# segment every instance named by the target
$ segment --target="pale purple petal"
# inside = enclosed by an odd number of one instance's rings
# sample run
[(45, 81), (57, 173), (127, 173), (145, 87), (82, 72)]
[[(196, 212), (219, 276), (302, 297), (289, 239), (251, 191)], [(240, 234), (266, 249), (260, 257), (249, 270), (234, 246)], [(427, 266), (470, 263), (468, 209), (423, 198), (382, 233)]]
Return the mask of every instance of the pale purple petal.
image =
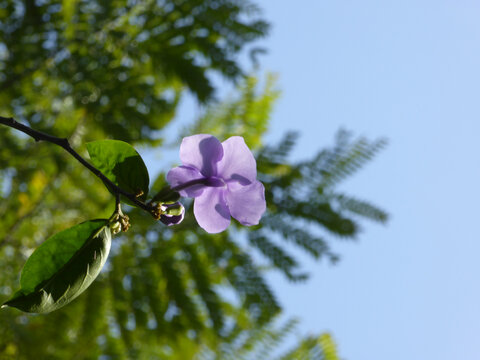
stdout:
[(246, 226), (257, 225), (266, 209), (265, 192), (263, 184), (256, 180), (254, 183), (237, 189), (233, 191), (229, 189), (227, 190), (225, 195), (231, 216), (238, 220), (241, 224)]
[[(196, 168), (194, 168), (187, 166), (180, 166), (170, 170), (167, 175), (167, 181), (171, 187), (175, 187), (179, 185), (184, 184), (190, 181), (205, 178)], [(187, 188), (183, 190), (179, 191), (180, 195), (184, 197), (196, 197), (201, 195), (205, 186), (199, 184)]]
[(224, 153), (223, 157), (218, 164), (218, 171), (217, 169), (218, 176), (227, 181), (236, 181), (243, 185), (247, 185), (255, 182), (257, 173), (256, 168), (256, 160), (244, 141), (243, 137), (237, 136), (233, 136), (226, 140), (222, 144)]
[(196, 198), (194, 204), (194, 215), (199, 225), (206, 231), (210, 233), (218, 233), (224, 231), (230, 225), (230, 214), (224, 198), (224, 193), (226, 190), (218, 188), (205, 188), (202, 195)]
[(182, 164), (188, 166), (196, 168), (205, 176), (215, 176), (217, 173), (217, 163), (223, 156), (223, 150), (222, 145), (218, 139), (211, 135), (205, 134), (192, 135), (194, 136), (185, 137), (182, 141), (180, 148), (180, 157)]

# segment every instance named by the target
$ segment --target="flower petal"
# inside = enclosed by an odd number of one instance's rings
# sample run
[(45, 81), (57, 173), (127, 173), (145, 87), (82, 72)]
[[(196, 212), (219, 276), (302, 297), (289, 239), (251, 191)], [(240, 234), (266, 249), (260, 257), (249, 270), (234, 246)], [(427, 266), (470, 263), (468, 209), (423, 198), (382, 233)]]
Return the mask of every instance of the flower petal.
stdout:
[[(184, 184), (190, 181), (204, 178), (200, 172), (195, 168), (187, 166), (180, 166), (172, 169), (168, 172), (167, 177), (167, 181), (171, 187), (175, 187), (179, 185)], [(205, 186), (198, 184), (200, 185), (195, 185), (180, 191), (179, 192), (181, 196), (186, 197), (196, 197), (201, 195)]]
[(222, 189), (209, 187), (204, 189), (202, 195), (196, 198), (194, 204), (194, 215), (199, 225), (206, 231), (210, 233), (218, 233), (223, 231), (230, 225), (230, 213), (224, 198), (224, 194), (225, 190)]
[(255, 158), (244, 141), (243, 137), (237, 136), (233, 136), (226, 140), (222, 143), (224, 154), (223, 158), (219, 161), (218, 166), (217, 175), (227, 181), (236, 181), (243, 185), (247, 185), (256, 181), (256, 177), (257, 175)]
[(206, 177), (217, 175), (217, 163), (223, 156), (223, 150), (222, 145), (218, 139), (211, 135), (205, 134), (199, 134), (183, 138), (180, 148), (180, 157), (182, 164), (188, 166), (196, 168)]
[(230, 189), (226, 191), (226, 200), (232, 217), (238, 220), (241, 224), (246, 226), (257, 225), (266, 209), (265, 190), (263, 184), (256, 180), (253, 184), (241, 187), (233, 191)]

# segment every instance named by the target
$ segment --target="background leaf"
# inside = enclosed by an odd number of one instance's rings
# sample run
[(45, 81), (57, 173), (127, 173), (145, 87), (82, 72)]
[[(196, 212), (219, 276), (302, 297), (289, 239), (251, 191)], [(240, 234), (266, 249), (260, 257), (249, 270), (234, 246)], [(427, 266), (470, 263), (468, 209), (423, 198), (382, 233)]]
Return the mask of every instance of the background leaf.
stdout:
[[(242, 354), (224, 356), (223, 348), (236, 345), (250, 331), (252, 340), (260, 339), (257, 330), (279, 311), (281, 303), (265, 277), (266, 269), (277, 269), (293, 281), (301, 280), (308, 269), (295, 250), (300, 248), (317, 260), (335, 260), (334, 245), (338, 239), (350, 239), (358, 232), (359, 226), (335, 230), (335, 225), (349, 225), (345, 218), (361, 226), (363, 220), (386, 217), (358, 194), (345, 194), (337, 188), (337, 180), (345, 177), (362, 157), (349, 155), (348, 149), (363, 150), (364, 146), (331, 148), (299, 163), (288, 157), (298, 137), (291, 133), (277, 145), (264, 143), (263, 139), (278, 91), (273, 77), (257, 80), (255, 75), (243, 77), (250, 64), (241, 59), (267, 32), (268, 26), (257, 6), (248, 0), (176, 0), (154, 1), (45, 0), (39, 1), (0, 0), (0, 113), (56, 136), (68, 138), (73, 147), (78, 149), (90, 141), (108, 138), (144, 146), (147, 151), (162, 152), (164, 161), (170, 161), (166, 154), (179, 126), (189, 127), (184, 134), (211, 133), (222, 139), (241, 134), (257, 155), (259, 174), (269, 190), (269, 209), (259, 228), (230, 228), (229, 232), (211, 236), (198, 228), (189, 203), (185, 204), (187, 212), (184, 223), (169, 229), (138, 208), (128, 209), (134, 229), (117, 237), (111, 252), (109, 264), (86, 292), (75, 301), (47, 316), (27, 316), (17, 311), (0, 311), (0, 358), (61, 360), (66, 359), (192, 359), (200, 346), (208, 347), (218, 359), (242, 359)], [(1, 128), (0, 133), (0, 294), (2, 302), (13, 295), (12, 287), (28, 255), (51, 235), (79, 223), (78, 219), (109, 218), (112, 198), (100, 182), (62, 150), (47, 144), (39, 144), (8, 128)], [(202, 102), (189, 123), (178, 105), (189, 92)], [(238, 86), (227, 98), (225, 92), (223, 81)], [(157, 192), (165, 183), (165, 173), (157, 174)], [(321, 218), (317, 220), (308, 215), (312, 205)], [(172, 160), (179, 156), (177, 146)]]
[[(127, 191), (133, 194), (143, 194), (137, 197), (141, 200), (145, 200), (148, 193), (149, 183), (149, 178), (148, 171), (143, 160), (136, 150), (130, 144), (117, 140), (102, 140), (88, 143), (87, 147), (92, 163), (110, 180), (118, 186)], [(125, 202), (133, 206), (134, 204), (124, 198)]]
[(85, 222), (63, 231), (53, 236), (43, 243), (30, 257), (25, 265), (21, 275), (21, 289), (8, 301), (4, 305), (18, 308), (27, 312), (47, 313), (57, 309), (67, 304), (83, 292), (93, 281), (97, 276), (105, 263), (110, 249), (111, 239), (110, 231), (107, 225), (108, 220), (100, 219)]

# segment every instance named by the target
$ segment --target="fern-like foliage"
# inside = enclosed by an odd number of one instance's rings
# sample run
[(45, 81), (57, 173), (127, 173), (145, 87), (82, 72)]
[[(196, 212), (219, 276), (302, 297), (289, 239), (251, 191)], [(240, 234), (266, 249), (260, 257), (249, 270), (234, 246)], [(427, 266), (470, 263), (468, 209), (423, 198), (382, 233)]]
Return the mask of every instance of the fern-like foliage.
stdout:
[(246, 77), (239, 85), (234, 96), (206, 109), (205, 113), (191, 126), (186, 129), (182, 135), (185, 136), (192, 134), (207, 132), (213, 134), (217, 134), (225, 139), (231, 136), (238, 135), (242, 135), (251, 148), (257, 148), (261, 146), (262, 142), (262, 138), (267, 129), (274, 103), (278, 98), (280, 93), (276, 87), (276, 76), (270, 73), (266, 78), (261, 92), (258, 91), (258, 78), (251, 75)]
[(259, 228), (248, 233), (250, 243), (261, 251), (269, 259), (273, 266), (279, 269), (292, 281), (305, 280), (305, 274), (293, 275), (293, 271), (299, 271), (299, 262), (281, 255), (281, 241), (292, 242), (316, 259), (324, 257), (334, 262), (338, 260), (338, 256), (331, 251), (327, 239), (329, 235), (342, 238), (354, 238), (359, 232), (359, 222), (362, 218), (382, 223), (387, 221), (388, 216), (385, 211), (369, 203), (344, 194), (337, 190), (338, 183), (358, 170), (386, 145), (386, 141), (382, 139), (373, 141), (363, 138), (353, 139), (347, 131), (339, 130), (333, 148), (320, 151), (312, 158), (294, 163), (288, 161), (288, 157), (299, 135), (289, 132), (277, 146), (267, 146), (260, 149), (257, 158), (259, 177), (266, 187), (268, 211)]
[[(124, 289), (114, 297), (121, 300), (114, 305), (118, 327), (127, 347), (135, 347), (136, 340), (122, 334), (152, 333), (168, 338), (170, 342), (185, 341), (181, 335), (190, 330), (192, 339), (207, 341), (212, 332), (219, 334), (227, 341), (242, 331), (242, 321), (231, 323), (231, 302), (248, 312), (250, 320), (258, 326), (264, 326), (279, 313), (281, 305), (263, 276), (264, 265), (283, 272), (290, 281), (304, 281), (308, 275), (290, 249), (293, 245), (316, 259), (338, 260), (338, 255), (331, 249), (333, 240), (356, 237), (362, 218), (384, 223), (388, 215), (378, 207), (337, 190), (337, 183), (358, 169), (384, 146), (384, 140), (372, 141), (363, 138), (355, 139), (341, 130), (333, 147), (320, 151), (310, 159), (293, 162), (288, 158), (298, 139), (298, 134), (289, 133), (276, 145), (267, 146), (256, 142), (258, 176), (265, 185), (268, 209), (260, 224), (254, 228), (232, 227), (229, 232), (211, 235), (198, 228), (189, 203), (185, 203), (187, 213), (184, 222), (173, 229), (165, 229), (160, 223), (152, 227), (149, 217), (132, 210), (130, 215), (135, 223), (136, 233), (124, 239), (115, 258), (124, 257), (122, 268), (115, 268), (115, 287)], [(263, 107), (271, 108), (271, 102), (278, 95), (270, 84), (259, 93), (256, 88), (245, 85), (240, 87), (238, 98), (231, 99), (217, 108), (206, 110), (213, 117), (203, 117), (194, 125), (195, 131), (214, 133), (220, 138), (226, 138), (234, 128), (246, 137), (249, 132), (242, 124), (244, 118), (252, 119), (250, 112), (256, 112)], [(231, 124), (225, 125), (225, 109), (237, 109), (232, 113), (243, 114), (234, 118)], [(316, 338), (305, 340), (303, 347), (310, 349), (320, 346)], [(153, 193), (165, 184), (165, 174), (158, 174)], [(266, 119), (259, 122), (258, 133), (264, 132)], [(128, 329), (129, 322), (135, 324), (134, 331)], [(245, 102), (257, 105), (248, 107)]]
[[(185, 203), (187, 211), (184, 222), (172, 229), (153, 223), (151, 217), (134, 209), (127, 210), (134, 228), (114, 241), (107, 269), (87, 293), (68, 306), (45, 317), (21, 317), (7, 311), (0, 313), (1, 324), (8, 324), (0, 328), (0, 352), (11, 351), (15, 359), (39, 358), (58, 359), (72, 358), (97, 359), (102, 355), (108, 359), (191, 359), (200, 352), (208, 354), (207, 348), (215, 354), (230, 354), (232, 359), (252, 358), (253, 354), (269, 355), (282, 339), (282, 329), (272, 328), (271, 321), (281, 310), (280, 302), (264, 277), (265, 266), (282, 271), (290, 281), (302, 281), (308, 276), (291, 250), (291, 246), (301, 249), (314, 258), (335, 261), (338, 257), (331, 249), (332, 241), (338, 238), (353, 238), (357, 233), (362, 219), (386, 222), (387, 214), (373, 205), (337, 190), (338, 182), (358, 169), (383, 146), (383, 142), (340, 136), (333, 148), (321, 151), (310, 159), (294, 162), (288, 158), (299, 137), (291, 132), (277, 145), (264, 145), (262, 139), (274, 101), (279, 95), (270, 79), (259, 92), (256, 79), (250, 78), (239, 88), (238, 95), (207, 110), (208, 114), (193, 125), (195, 132), (213, 133), (220, 139), (233, 134), (242, 135), (256, 153), (259, 178), (265, 184), (268, 208), (259, 226), (249, 228), (232, 226), (228, 232), (210, 236), (197, 226), (189, 201)], [(110, 198), (101, 184), (77, 167), (71, 166), (54, 149), (32, 146), (20, 152), (26, 156), (16, 159), (17, 172), (7, 198), (0, 205), (2, 240), (7, 236), (22, 239), (21, 244), (8, 240), (0, 248), (3, 283), (15, 284), (14, 274), (20, 269), (22, 257), (50, 233), (73, 224), (81, 217), (97, 216), (111, 210)], [(292, 354), (322, 354), (326, 360), (329, 348), (316, 337), (305, 341)], [(155, 194), (165, 183), (165, 173), (157, 175), (151, 192)], [(0, 292), (7, 298), (12, 289), (0, 286)], [(49, 346), (31, 346), (48, 341)], [(45, 167), (38, 168), (39, 157)], [(60, 181), (53, 181), (61, 173)]]
[(329, 333), (324, 333), (318, 336), (310, 336), (303, 339), (290, 351), (281, 357), (280, 360), (340, 360), (337, 351), (337, 347), (332, 337)]
[[(338, 356), (336, 345), (332, 337), (329, 333), (323, 333), (317, 336), (298, 336), (296, 329), (298, 324), (297, 320), (289, 320), (278, 326), (277, 321), (272, 321), (262, 326), (244, 327), (243, 331), (236, 333), (234, 337), (226, 340), (220, 343), (213, 349), (203, 345), (200, 351), (195, 357), (196, 360), (253, 360), (257, 359), (272, 360), (341, 360)], [(290, 340), (291, 343), (295, 334), (297, 338), (292, 348), (285, 350), (284, 344)]]
[[(47, 0), (41, 1), (0, 0), (0, 91), (0, 110), (3, 115), (15, 113), (18, 120), (33, 122), (42, 131), (70, 134), (78, 122), (88, 127), (87, 138), (93, 139), (103, 133), (125, 141), (141, 141), (148, 144), (159, 143), (158, 131), (172, 120), (182, 92), (186, 88), (202, 103), (215, 98), (215, 89), (212, 74), (237, 82), (244, 74), (236, 56), (248, 44), (264, 36), (270, 27), (262, 18), (258, 6), (248, 0), (149, 0), (127, 1), (72, 0), (68, 1)], [(8, 146), (1, 134), (0, 143)]]

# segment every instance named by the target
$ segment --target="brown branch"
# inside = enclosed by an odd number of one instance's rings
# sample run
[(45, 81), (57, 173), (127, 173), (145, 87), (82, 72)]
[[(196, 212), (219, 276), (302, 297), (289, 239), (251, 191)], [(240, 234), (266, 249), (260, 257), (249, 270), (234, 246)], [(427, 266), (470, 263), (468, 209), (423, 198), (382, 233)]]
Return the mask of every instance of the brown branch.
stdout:
[(124, 190), (115, 184), (110, 180), (99, 170), (90, 164), (71, 147), (67, 138), (60, 138), (35, 130), (18, 122), (12, 118), (8, 118), (0, 116), (0, 123), (20, 131), (30, 136), (37, 141), (44, 141), (52, 143), (61, 147), (68, 152), (84, 166), (99, 178), (117, 195), (122, 195), (127, 198), (133, 203), (142, 209), (150, 213), (153, 209), (151, 205), (146, 204), (138, 199), (135, 194), (130, 193)]

